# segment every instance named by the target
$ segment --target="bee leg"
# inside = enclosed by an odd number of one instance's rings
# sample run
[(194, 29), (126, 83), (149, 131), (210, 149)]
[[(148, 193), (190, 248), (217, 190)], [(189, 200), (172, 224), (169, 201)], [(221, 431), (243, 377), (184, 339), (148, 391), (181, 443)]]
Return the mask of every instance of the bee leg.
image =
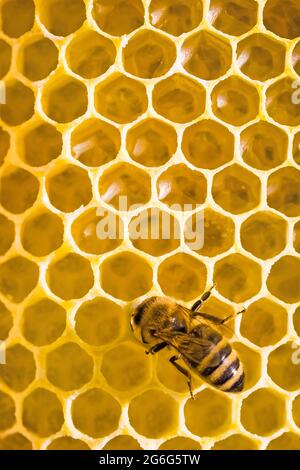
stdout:
[(178, 356), (174, 355), (176, 356), (172, 356), (169, 360), (175, 367), (178, 371), (182, 373), (187, 379), (187, 383), (189, 388), (190, 394), (192, 399), (194, 399), (194, 397), (192, 389), (192, 380), (191, 373), (186, 369), (180, 365), (175, 362), (180, 359), (181, 356), (180, 355)]
[(215, 286), (215, 283), (208, 291), (204, 292), (204, 293), (201, 298), (196, 301), (193, 305), (191, 309), (194, 313), (195, 312), (200, 309), (203, 304), (210, 296), (212, 291)]
[(240, 311), (236, 312), (233, 314), (225, 318), (220, 322), (223, 324), (224, 324), (233, 319), (238, 315), (243, 314), (246, 310), (246, 308), (244, 308)]
[(146, 354), (152, 354), (152, 355), (158, 352), (164, 348), (168, 345), (166, 342), (160, 342), (162, 343), (158, 343), (153, 346), (148, 350), (145, 351)]

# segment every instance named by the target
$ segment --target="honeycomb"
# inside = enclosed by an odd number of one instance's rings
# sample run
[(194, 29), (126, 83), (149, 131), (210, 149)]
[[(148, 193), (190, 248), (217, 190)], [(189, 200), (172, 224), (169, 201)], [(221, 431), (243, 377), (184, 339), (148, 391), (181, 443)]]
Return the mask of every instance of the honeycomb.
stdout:
[[(5, 101), (0, 107), (0, 340), (5, 343), (6, 364), (0, 364), (0, 449), (300, 449), (300, 199), (300, 92), (300, 3), (295, 0), (1, 0), (0, 79), (5, 88)], [(194, 378), (195, 400), (191, 400), (185, 381), (170, 364), (168, 351), (149, 358), (130, 332), (129, 321), (132, 303), (154, 294), (167, 295), (188, 306), (215, 282), (216, 286), (205, 311), (225, 317), (245, 306), (248, 310), (230, 323), (231, 336), (246, 371), (245, 391), (236, 396), (223, 394)], [(173, 227), (195, 224), (198, 210), (204, 213), (204, 245), (196, 248), (186, 237), (165, 239), (161, 231), (154, 241), (134, 239), (132, 231), (139, 213), (149, 228), (169, 213)], [(97, 225), (107, 215), (115, 215), (120, 223), (115, 237), (104, 241), (97, 236)], [(118, 202), (121, 195), (140, 208), (125, 212)], [(173, 203), (182, 207), (173, 211)]]

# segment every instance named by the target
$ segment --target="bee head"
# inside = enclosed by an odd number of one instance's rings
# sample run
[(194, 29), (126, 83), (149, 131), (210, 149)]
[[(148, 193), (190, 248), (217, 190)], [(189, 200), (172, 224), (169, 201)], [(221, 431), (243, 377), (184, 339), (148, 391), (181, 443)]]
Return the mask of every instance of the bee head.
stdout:
[(130, 326), (136, 338), (141, 342), (149, 344), (157, 340), (155, 334), (156, 332), (156, 325), (154, 325), (151, 308), (155, 301), (156, 301), (157, 297), (152, 297), (147, 299), (134, 308), (131, 318)]

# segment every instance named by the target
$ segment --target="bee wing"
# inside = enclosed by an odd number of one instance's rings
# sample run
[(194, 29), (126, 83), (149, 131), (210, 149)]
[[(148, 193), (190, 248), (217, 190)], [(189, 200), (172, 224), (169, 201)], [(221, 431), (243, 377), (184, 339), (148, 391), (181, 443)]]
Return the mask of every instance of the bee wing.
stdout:
[(159, 332), (159, 338), (174, 347), (180, 353), (186, 358), (193, 362), (199, 363), (206, 356), (207, 356), (214, 346), (212, 342), (202, 338), (194, 337), (186, 333), (175, 332), (170, 330), (163, 330)]
[(224, 336), (229, 338), (233, 336), (234, 334), (234, 330), (229, 326), (223, 323), (221, 323), (222, 318), (220, 318), (220, 322), (214, 320), (214, 316), (205, 314), (203, 316), (200, 311), (199, 313), (198, 310), (196, 315), (194, 311), (193, 311), (181, 305), (178, 306), (183, 309), (188, 315), (196, 321), (209, 323), (217, 330)]

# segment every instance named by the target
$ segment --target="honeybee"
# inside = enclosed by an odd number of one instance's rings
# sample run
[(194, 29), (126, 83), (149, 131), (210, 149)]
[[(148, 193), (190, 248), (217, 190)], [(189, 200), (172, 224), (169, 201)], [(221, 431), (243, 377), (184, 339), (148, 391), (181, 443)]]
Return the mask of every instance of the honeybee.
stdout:
[[(143, 343), (151, 346), (145, 353), (154, 354), (169, 346), (178, 352), (168, 360), (186, 377), (190, 393), (193, 399), (191, 370), (197, 374), (210, 385), (224, 392), (241, 392), (244, 386), (245, 376), (242, 364), (229, 342), (224, 337), (221, 330), (223, 325), (234, 316), (245, 311), (245, 309), (224, 319), (199, 311), (203, 304), (210, 297), (213, 286), (209, 291), (205, 292), (201, 298), (189, 309), (166, 297), (154, 296), (145, 300), (134, 309), (131, 319), (131, 327), (135, 336)], [(182, 358), (188, 368), (185, 368), (176, 362)]]

